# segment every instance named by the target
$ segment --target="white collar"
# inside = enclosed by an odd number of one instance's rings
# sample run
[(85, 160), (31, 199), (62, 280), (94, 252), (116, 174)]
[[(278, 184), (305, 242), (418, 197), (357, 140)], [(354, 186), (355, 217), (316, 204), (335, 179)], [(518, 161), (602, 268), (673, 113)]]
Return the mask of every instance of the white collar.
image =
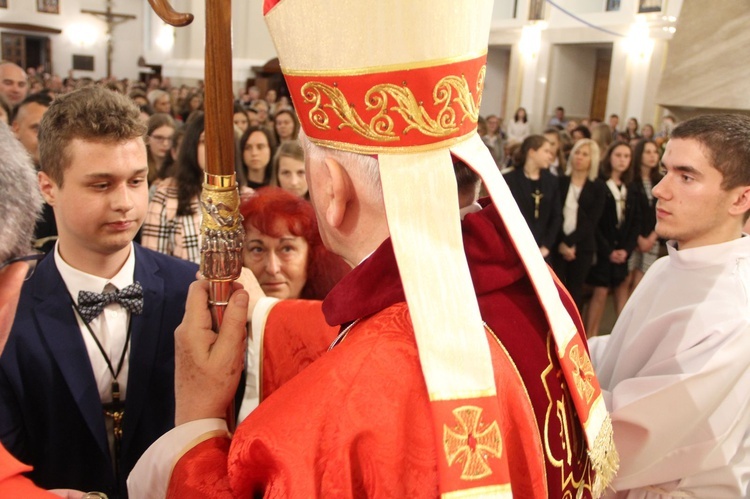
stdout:
[(680, 250), (677, 249), (675, 240), (668, 241), (667, 246), (670, 262), (670, 264), (680, 268), (699, 268), (725, 264), (740, 259), (747, 259), (750, 255), (750, 237), (744, 233), (742, 237), (722, 243), (715, 244)]
[(130, 252), (128, 257), (122, 267), (114, 277), (108, 279), (86, 273), (71, 266), (63, 260), (59, 252), (59, 242), (55, 244), (54, 255), (54, 260), (58, 270), (68, 290), (77, 304), (79, 291), (89, 291), (98, 293), (102, 293), (106, 285), (110, 284), (119, 290), (133, 283), (134, 279), (135, 260), (133, 244), (130, 242)]

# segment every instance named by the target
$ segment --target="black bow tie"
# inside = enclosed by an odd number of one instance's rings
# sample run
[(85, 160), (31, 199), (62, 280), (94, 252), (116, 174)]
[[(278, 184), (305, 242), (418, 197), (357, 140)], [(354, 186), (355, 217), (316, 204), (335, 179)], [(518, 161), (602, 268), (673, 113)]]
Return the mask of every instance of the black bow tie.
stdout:
[(143, 310), (143, 290), (141, 284), (137, 281), (121, 290), (101, 294), (87, 291), (80, 291), (78, 297), (78, 310), (82, 318), (87, 325), (94, 319), (99, 316), (105, 306), (112, 303), (118, 303), (133, 314), (140, 315)]

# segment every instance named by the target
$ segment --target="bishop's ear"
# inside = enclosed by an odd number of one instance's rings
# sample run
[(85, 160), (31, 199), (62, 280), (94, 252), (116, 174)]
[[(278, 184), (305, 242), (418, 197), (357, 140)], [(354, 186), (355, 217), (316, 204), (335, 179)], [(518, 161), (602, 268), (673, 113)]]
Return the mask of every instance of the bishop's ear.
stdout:
[(324, 161), (324, 168), (327, 174), (328, 185), (326, 190), (326, 194), (328, 201), (325, 213), (327, 223), (332, 227), (338, 227), (342, 224), (346, 214), (347, 207), (352, 199), (354, 194), (353, 187), (350, 176), (343, 166), (335, 159), (327, 156)]

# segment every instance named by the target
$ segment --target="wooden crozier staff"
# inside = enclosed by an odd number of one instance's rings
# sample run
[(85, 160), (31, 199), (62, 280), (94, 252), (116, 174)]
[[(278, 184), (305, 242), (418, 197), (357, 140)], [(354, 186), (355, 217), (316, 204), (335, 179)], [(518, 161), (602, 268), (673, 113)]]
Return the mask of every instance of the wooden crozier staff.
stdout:
[[(234, 167), (233, 95), (232, 80), (231, 17), (231, 0), (206, 0), (205, 89), (205, 118), (206, 164), (203, 188), (200, 200), (202, 213), (201, 236), (201, 274), (210, 281), (210, 300), (214, 331), (218, 332), (232, 289), (232, 282), (239, 277), (242, 266), (241, 252), (244, 239), (244, 232), (239, 207), (240, 201)], [(181, 27), (190, 24), (193, 19), (193, 14), (176, 12), (167, 0), (149, 0), (150, 5), (163, 21), (173, 26)], [(233, 402), (227, 410), (227, 422), (231, 432), (235, 428), (234, 406)]]

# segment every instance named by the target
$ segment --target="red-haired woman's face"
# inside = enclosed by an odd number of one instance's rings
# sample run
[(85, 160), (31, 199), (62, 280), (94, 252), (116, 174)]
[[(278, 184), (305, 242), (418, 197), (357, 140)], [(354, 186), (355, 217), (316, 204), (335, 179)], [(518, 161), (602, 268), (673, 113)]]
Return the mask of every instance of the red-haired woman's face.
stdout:
[(251, 225), (247, 230), (243, 252), (243, 264), (253, 272), (266, 295), (282, 299), (294, 299), (299, 298), (307, 279), (307, 265), (309, 245), (303, 237), (293, 235), (287, 230), (278, 238), (264, 234)]

